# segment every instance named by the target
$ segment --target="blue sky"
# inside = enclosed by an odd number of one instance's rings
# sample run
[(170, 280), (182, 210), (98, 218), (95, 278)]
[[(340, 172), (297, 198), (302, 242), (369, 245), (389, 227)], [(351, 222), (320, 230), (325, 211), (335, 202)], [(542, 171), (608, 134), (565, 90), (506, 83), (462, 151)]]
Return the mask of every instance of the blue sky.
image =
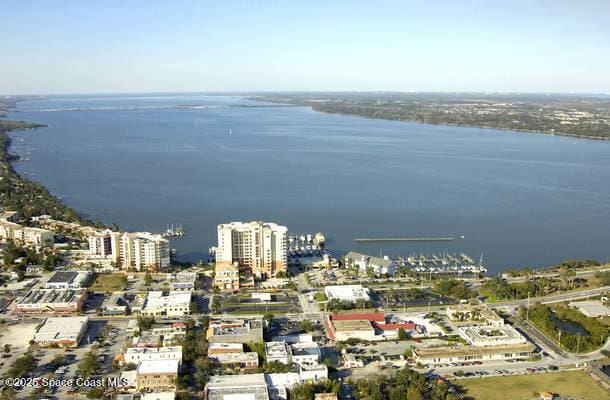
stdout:
[(0, 0), (0, 94), (100, 92), (335, 90), (586, 92), (610, 92), (610, 1), (534, 1), (240, 1), (24, 1)]

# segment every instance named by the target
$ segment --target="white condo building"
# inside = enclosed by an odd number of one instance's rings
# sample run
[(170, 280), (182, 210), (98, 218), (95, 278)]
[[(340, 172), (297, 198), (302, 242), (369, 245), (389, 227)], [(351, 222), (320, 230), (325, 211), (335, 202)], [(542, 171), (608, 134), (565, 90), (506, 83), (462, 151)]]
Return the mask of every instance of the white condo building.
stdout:
[(13, 240), (21, 244), (31, 246), (49, 247), (53, 246), (54, 238), (53, 232), (45, 229), (23, 226), (13, 222), (16, 213), (9, 211), (0, 214), (0, 240)]
[(231, 264), (237, 262), (240, 267), (246, 267), (251, 269), (253, 274), (258, 277), (274, 277), (278, 272), (286, 270), (287, 262), (286, 250), (287, 246), (287, 227), (275, 224), (257, 221), (250, 222), (234, 222), (218, 225), (218, 245), (216, 251), (216, 264)]
[(109, 230), (105, 230), (101, 232), (95, 232), (88, 237), (89, 251), (89, 255), (99, 256), (103, 258), (109, 258), (116, 262), (119, 262), (120, 250), (120, 233)]
[(170, 248), (169, 241), (160, 235), (143, 232), (127, 232), (121, 233), (108, 230), (101, 232), (96, 232), (88, 237), (89, 247), (89, 253), (104, 258), (111, 259), (124, 268), (133, 269), (138, 271), (147, 270), (155, 270), (169, 267), (170, 263)]

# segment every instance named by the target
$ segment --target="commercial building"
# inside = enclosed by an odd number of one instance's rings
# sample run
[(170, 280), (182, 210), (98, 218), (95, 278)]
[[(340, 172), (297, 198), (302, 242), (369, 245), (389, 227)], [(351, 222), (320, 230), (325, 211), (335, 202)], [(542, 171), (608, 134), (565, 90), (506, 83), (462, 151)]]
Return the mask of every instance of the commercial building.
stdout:
[(386, 340), (395, 340), (399, 338), (400, 330), (402, 330), (408, 335), (412, 335), (420, 333), (418, 330), (418, 324), (411, 322), (404, 322), (400, 323), (375, 323), (374, 325), (376, 329), (380, 331), (380, 333), (384, 338)]
[(472, 346), (478, 347), (518, 345), (528, 343), (526, 339), (515, 329), (509, 325), (505, 325), (500, 327), (488, 326), (471, 326), (458, 328), (458, 333), (462, 339), (463, 339)]
[(138, 364), (143, 361), (175, 360), (177, 360), (180, 366), (182, 359), (182, 346), (174, 346), (172, 347), (146, 348), (129, 348), (124, 352), (124, 359), (125, 363), (131, 363)]
[(312, 365), (318, 364), (321, 360), (321, 351), (318, 344), (314, 342), (303, 342), (299, 343), (295, 343), (290, 345), (291, 355), (291, 361), (296, 364), (301, 365), (307, 364)]
[(179, 361), (174, 359), (172, 360), (145, 360), (140, 362), (137, 369), (137, 389), (140, 391), (158, 392), (167, 391), (172, 391), (176, 389), (176, 384), (179, 368)]
[(48, 289), (79, 289), (84, 287), (89, 281), (91, 274), (87, 271), (59, 271), (55, 272), (47, 282), (45, 286)]
[(124, 298), (124, 293), (120, 292), (113, 292), (109, 299), (105, 301), (104, 300), (103, 311), (105, 315), (122, 315), (126, 314), (128, 301)]
[(329, 392), (331, 393), (316, 393), (314, 396), (314, 400), (337, 400), (337, 394), (335, 393)]
[(0, 239), (5, 240), (12, 240), (22, 245), (28, 246), (49, 247), (53, 246), (54, 240), (54, 236), (53, 232), (45, 229), (23, 226), (10, 221), (13, 218), (7, 218), (10, 213), (3, 213), (4, 219), (0, 218)]
[(223, 292), (234, 292), (239, 291), (240, 287), (240, 282), (239, 269), (237, 264), (216, 264), (215, 268), (214, 287)]
[(336, 300), (350, 302), (355, 302), (359, 300), (370, 301), (369, 289), (364, 287), (361, 285), (334, 285), (330, 286), (325, 286), (325, 294), (329, 300)]
[(279, 362), (285, 364), (289, 364), (291, 360), (291, 350), (289, 346), (284, 342), (266, 342), (265, 345), (266, 358), (267, 362)]
[(243, 353), (243, 343), (208, 343), (208, 356), (223, 354), (230, 354)]
[(225, 353), (210, 355), (207, 357), (213, 362), (225, 366), (236, 367), (244, 369), (256, 369), (259, 365), (259, 360), (258, 353), (254, 352), (242, 352), (240, 353)]
[(186, 335), (187, 325), (183, 322), (178, 321), (170, 324), (158, 324), (154, 325), (150, 331), (151, 334), (156, 335), (161, 335), (163, 342), (163, 346), (171, 346), (173, 345)]
[(346, 263), (348, 267), (357, 267), (361, 273), (367, 273), (372, 272), (375, 276), (386, 275), (394, 276), (398, 264), (386, 257), (382, 258), (367, 255), (352, 251), (349, 251), (345, 257)]
[(252, 343), (263, 342), (263, 326), (262, 319), (258, 318), (250, 319), (212, 319), (209, 324), (209, 327), (206, 334), (207, 340), (211, 343)]
[(270, 400), (288, 400), (289, 396), (288, 391), (292, 389), (297, 384), (301, 383), (301, 379), (298, 373), (294, 373), (276, 373), (266, 374), (265, 377), (267, 384)]
[(191, 292), (181, 292), (171, 291), (165, 296), (162, 291), (150, 291), (147, 295), (141, 310), (141, 314), (147, 316), (182, 316), (190, 314)]
[(178, 291), (182, 290), (186, 290), (191, 291), (195, 289), (195, 285), (197, 278), (197, 273), (191, 272), (181, 271), (183, 272), (175, 273), (170, 275), (170, 279), (172, 290)]
[(375, 340), (375, 330), (370, 321), (364, 320), (330, 320), (330, 325), (329, 336), (332, 340), (341, 341), (345, 341), (351, 338), (357, 338), (363, 340), (368, 340), (370, 341)]
[(504, 319), (492, 310), (485, 306), (480, 306), (466, 305), (460, 304), (462, 305), (452, 305), (447, 307), (446, 314), (450, 320), (458, 322), (470, 322), (479, 324), (481, 323), (492, 326), (499, 327), (504, 326)]
[(588, 317), (596, 318), (610, 315), (610, 308), (605, 305), (599, 300), (595, 300), (591, 301), (587, 301), (569, 302), (569, 307), (576, 308), (582, 313)]
[(299, 375), (302, 382), (306, 382), (309, 381), (314, 382), (323, 379), (328, 379), (328, 369), (326, 365), (320, 364), (314, 363), (316, 364), (299, 364)]
[(354, 314), (335, 314), (327, 316), (325, 320), (325, 325), (328, 338), (332, 340), (340, 341), (344, 341), (350, 338), (356, 338), (364, 340), (376, 341), (383, 340), (394, 340), (398, 338), (399, 332), (402, 328), (408, 334), (419, 333), (421, 327), (412, 321), (400, 322), (386, 323), (384, 313), (366, 313), (362, 314), (356, 313)]
[(351, 353), (343, 352), (342, 355), (343, 361), (343, 365), (347, 368), (362, 368), (364, 365), (363, 361), (359, 359), (357, 359), (355, 355)]
[(15, 312), (25, 314), (72, 314), (77, 312), (81, 309), (82, 305), (86, 298), (86, 291), (82, 289), (35, 289), (29, 291), (25, 296), (16, 302)]
[(301, 333), (299, 334), (281, 335), (272, 337), (272, 341), (284, 341), (289, 344), (300, 343), (309, 343), (313, 342), (313, 336), (310, 334)]
[(139, 328), (138, 321), (135, 319), (130, 319), (127, 324), (126, 329), (126, 334), (129, 335), (135, 335), (133, 334), (139, 333)]
[(524, 343), (526, 344), (495, 346), (480, 347), (468, 346), (444, 347), (414, 349), (413, 351), (415, 360), (425, 365), (430, 365), (445, 364), (461, 362), (506, 360), (519, 359), (525, 359), (531, 356), (536, 347), (530, 343)]
[(169, 267), (170, 263), (170, 255), (169, 240), (159, 235), (146, 232), (124, 232), (122, 233), (106, 230), (101, 232), (95, 232), (89, 235), (88, 239), (89, 247), (89, 254), (103, 258), (110, 259), (124, 268), (139, 271), (154, 271)]
[(285, 271), (287, 266), (287, 228), (276, 224), (257, 221), (250, 222), (234, 222), (218, 225), (218, 244), (216, 250), (216, 264), (226, 264), (230, 265), (236, 262), (240, 268), (247, 269), (258, 278), (276, 277), (277, 273)]
[(205, 391), (205, 400), (270, 400), (267, 387), (267, 383), (264, 374), (244, 374), (240, 375), (211, 376), (210, 381), (206, 384)]
[(141, 393), (140, 396), (139, 400), (175, 400), (176, 396), (175, 392), (153, 392), (151, 393)]
[(132, 338), (132, 346), (138, 348), (155, 348), (162, 347), (163, 343), (163, 339), (161, 335), (157, 334), (147, 333), (143, 333), (138, 336)]
[(46, 319), (43, 324), (34, 335), (33, 339), (36, 344), (43, 347), (49, 346), (58, 347), (77, 347), (84, 333), (86, 332), (88, 324), (88, 317), (56, 317)]

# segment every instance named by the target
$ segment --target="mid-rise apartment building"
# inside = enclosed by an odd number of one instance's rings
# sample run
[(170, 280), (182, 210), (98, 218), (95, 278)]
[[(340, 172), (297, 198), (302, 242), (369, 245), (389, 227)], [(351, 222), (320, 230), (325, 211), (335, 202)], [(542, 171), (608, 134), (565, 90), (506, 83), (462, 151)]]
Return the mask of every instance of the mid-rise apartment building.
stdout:
[(164, 269), (170, 266), (170, 252), (169, 241), (160, 235), (143, 232), (126, 232), (122, 233), (106, 230), (101, 232), (95, 232), (88, 237), (89, 249), (89, 254), (112, 260), (124, 268), (139, 271)]
[(54, 238), (53, 232), (48, 230), (34, 227), (29, 227), (20, 225), (9, 220), (0, 218), (0, 239), (7, 240), (13, 240), (21, 245), (32, 246), (49, 247), (53, 246)]
[(102, 258), (109, 258), (118, 263), (120, 259), (120, 238), (121, 234), (118, 232), (114, 232), (110, 230), (106, 230), (99, 232), (95, 232), (88, 237), (89, 251), (89, 255), (98, 256)]
[(257, 221), (250, 222), (234, 222), (218, 225), (218, 245), (216, 249), (216, 264), (232, 264), (236, 262), (240, 267), (249, 269), (256, 277), (261, 278), (276, 276), (278, 272), (285, 271), (287, 266), (287, 227), (276, 224)]

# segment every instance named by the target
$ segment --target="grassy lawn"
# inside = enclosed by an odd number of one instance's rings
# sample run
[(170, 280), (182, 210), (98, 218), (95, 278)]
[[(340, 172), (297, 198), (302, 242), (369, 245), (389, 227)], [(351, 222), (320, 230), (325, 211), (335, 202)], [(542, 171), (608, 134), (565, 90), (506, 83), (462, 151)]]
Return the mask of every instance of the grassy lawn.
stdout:
[(466, 395), (477, 400), (529, 400), (537, 398), (534, 394), (545, 391), (556, 393), (564, 397), (573, 397), (583, 400), (610, 400), (610, 394), (603, 389), (599, 384), (582, 371), (566, 371), (562, 372), (530, 375), (484, 378), (463, 379), (455, 382), (468, 390)]
[(122, 291), (124, 286), (125, 275), (120, 273), (116, 274), (99, 274), (91, 285), (90, 290), (98, 292), (105, 291), (103, 292), (110, 291), (108, 292), (118, 291)]

